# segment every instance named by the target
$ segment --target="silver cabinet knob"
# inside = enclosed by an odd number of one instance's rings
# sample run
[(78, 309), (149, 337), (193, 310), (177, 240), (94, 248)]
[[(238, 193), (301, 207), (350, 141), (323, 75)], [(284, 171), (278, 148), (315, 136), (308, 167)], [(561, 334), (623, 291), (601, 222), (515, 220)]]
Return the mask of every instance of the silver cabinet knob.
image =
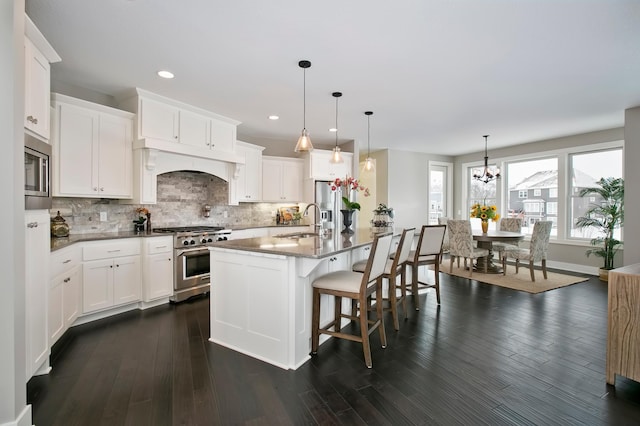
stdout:
[(102, 187), (101, 186), (100, 191), (104, 191), (104, 188)]

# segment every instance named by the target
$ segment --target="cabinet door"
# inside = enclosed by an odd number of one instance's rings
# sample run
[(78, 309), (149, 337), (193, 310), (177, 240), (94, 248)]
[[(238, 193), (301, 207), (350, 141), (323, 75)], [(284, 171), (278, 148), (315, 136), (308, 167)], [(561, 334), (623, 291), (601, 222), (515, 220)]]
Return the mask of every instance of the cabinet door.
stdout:
[(282, 182), (281, 186), (282, 190), (282, 199), (288, 201), (296, 202), (302, 200), (302, 186), (303, 164), (298, 162), (282, 161)]
[(63, 303), (64, 281), (68, 278), (65, 276), (60, 276), (51, 280), (49, 292), (48, 317), (49, 342), (52, 346), (65, 331), (65, 326), (63, 309)]
[(252, 201), (260, 201), (263, 199), (262, 188), (262, 152), (259, 150), (249, 149), (245, 156), (245, 164), (244, 168), (245, 176), (245, 199)]
[(82, 108), (65, 104), (58, 104), (58, 132), (54, 142), (58, 156), (54, 161), (58, 166), (58, 184), (54, 182), (54, 196), (75, 196), (82, 195), (95, 196), (99, 195), (98, 178), (98, 156), (96, 151), (97, 147), (94, 143), (98, 138), (99, 118), (98, 113)]
[(47, 210), (41, 211), (30, 211), (25, 214), (25, 300), (26, 304), (25, 308), (27, 361), (26, 366), (28, 379), (29, 379), (46, 360), (49, 354), (49, 333), (47, 313), (47, 308), (49, 303), (48, 294), (48, 263), (50, 247), (50, 230), (49, 225), (50, 217)]
[(83, 313), (88, 313), (109, 307), (113, 305), (113, 288), (114, 264), (112, 259), (105, 259), (103, 260), (97, 260), (84, 263), (83, 268)]
[(141, 299), (141, 275), (140, 256), (130, 256), (113, 259), (114, 268), (113, 281), (113, 306), (138, 301)]
[(203, 148), (209, 148), (211, 144), (210, 134), (211, 120), (207, 117), (185, 110), (180, 110), (179, 115), (179, 139), (180, 143)]
[(263, 201), (272, 201), (276, 202), (283, 201), (282, 191), (283, 171), (282, 164), (280, 161), (263, 159), (262, 166), (262, 197)]
[(78, 266), (71, 270), (67, 277), (63, 281), (63, 306), (64, 328), (65, 331), (71, 326), (80, 314), (80, 299), (82, 284), (81, 266)]
[(149, 301), (160, 298), (172, 296), (173, 292), (173, 257), (172, 252), (167, 252), (147, 256), (146, 261), (146, 265), (144, 277), (145, 287), (145, 301)]
[(231, 124), (212, 119), (211, 122), (211, 148), (216, 150), (230, 152), (234, 151), (236, 132), (236, 126)]
[(25, 38), (25, 117), (24, 126), (39, 135), (48, 140), (50, 135), (50, 64), (44, 55), (33, 45), (29, 39)]
[(139, 138), (152, 138), (171, 141), (178, 141), (178, 131), (179, 109), (153, 100), (143, 98), (140, 100), (139, 117)]
[(98, 149), (99, 160), (98, 165), (98, 172), (99, 192), (101, 196), (123, 198), (130, 198), (132, 194), (132, 120), (119, 117), (114, 117), (101, 114), (99, 124)]

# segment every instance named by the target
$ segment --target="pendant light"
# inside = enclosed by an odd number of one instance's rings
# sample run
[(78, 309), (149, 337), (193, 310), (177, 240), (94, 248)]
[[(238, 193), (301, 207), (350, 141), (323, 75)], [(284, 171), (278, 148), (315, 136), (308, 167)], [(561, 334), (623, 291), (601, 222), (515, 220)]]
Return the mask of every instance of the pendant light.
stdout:
[(344, 162), (343, 158), (341, 154), (341, 151), (338, 145), (338, 99), (342, 96), (342, 92), (333, 92), (332, 95), (336, 100), (336, 115), (335, 138), (335, 145), (332, 156), (331, 155), (330, 163), (336, 164)]
[(372, 111), (367, 111), (364, 113), (367, 117), (367, 126), (368, 130), (367, 137), (367, 155), (364, 166), (363, 170), (366, 172), (370, 172), (374, 170), (374, 164), (373, 160), (370, 155), (370, 116), (374, 114), (373, 113)]
[(481, 174), (479, 170), (474, 170), (474, 174), (473, 177), (477, 180), (481, 181), (485, 183), (489, 183), (495, 179), (500, 178), (500, 169), (496, 167), (495, 171), (489, 168), (488, 164), (487, 143), (487, 139), (490, 135), (484, 135), (485, 141), (484, 167)]
[(301, 135), (297, 142), (295, 148), (295, 152), (309, 152), (313, 150), (313, 148), (310, 137), (309, 133), (306, 128), (306, 69), (311, 67), (311, 62), (307, 60), (300, 60), (298, 66), (303, 69), (303, 127)]

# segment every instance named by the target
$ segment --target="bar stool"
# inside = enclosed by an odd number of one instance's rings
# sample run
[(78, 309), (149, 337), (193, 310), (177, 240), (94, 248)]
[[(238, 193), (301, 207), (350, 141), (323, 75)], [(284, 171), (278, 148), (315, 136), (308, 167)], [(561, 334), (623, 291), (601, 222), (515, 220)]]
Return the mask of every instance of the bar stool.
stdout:
[[(442, 251), (444, 236), (447, 226), (445, 225), (423, 225), (421, 231), (416, 250), (411, 252), (407, 264), (412, 267), (412, 274), (411, 293), (412, 293), (416, 310), (420, 309), (418, 293), (420, 288), (434, 288), (436, 291), (437, 304), (440, 304), (439, 272), (440, 262), (442, 255)], [(431, 284), (418, 281), (418, 268), (424, 265), (434, 265), (435, 279), (435, 283)]]
[[(415, 232), (415, 228), (408, 229), (404, 229), (399, 242), (399, 248), (393, 256), (393, 259), (387, 260), (384, 272), (381, 278), (389, 280), (388, 293), (389, 307), (382, 310), (390, 310), (391, 312), (395, 330), (399, 330), (399, 324), (397, 312), (397, 303), (402, 302), (406, 320), (408, 317), (406, 303), (406, 263), (409, 257)], [(351, 269), (355, 272), (364, 273), (368, 260), (363, 260), (353, 264)], [(397, 289), (400, 289), (401, 293), (400, 299), (397, 298)], [(397, 279), (399, 273), (401, 279), (400, 285), (397, 284)], [(386, 300), (380, 296), (376, 295), (376, 299)], [(352, 309), (353, 314), (355, 317), (355, 309)]]
[[(379, 235), (374, 237), (372, 248), (365, 270), (363, 274), (351, 271), (337, 271), (326, 274), (316, 279), (313, 283), (312, 336), (312, 354), (317, 354), (320, 334), (327, 334), (332, 336), (362, 343), (365, 361), (368, 368), (372, 367), (369, 335), (378, 327), (382, 346), (386, 348), (386, 337), (382, 320), (383, 310), (382, 302), (376, 302), (377, 318), (371, 321), (368, 317), (368, 309), (362, 309), (359, 317), (360, 327), (360, 335), (345, 333), (340, 331), (341, 318), (347, 318), (353, 320), (358, 319), (351, 315), (341, 314), (342, 297), (358, 300), (361, 307), (367, 306), (373, 293), (382, 295), (382, 277), (391, 245), (392, 233)], [(333, 295), (335, 299), (335, 309), (334, 320), (325, 326), (320, 328), (320, 298), (322, 294)], [(334, 332), (328, 329), (334, 327)]]

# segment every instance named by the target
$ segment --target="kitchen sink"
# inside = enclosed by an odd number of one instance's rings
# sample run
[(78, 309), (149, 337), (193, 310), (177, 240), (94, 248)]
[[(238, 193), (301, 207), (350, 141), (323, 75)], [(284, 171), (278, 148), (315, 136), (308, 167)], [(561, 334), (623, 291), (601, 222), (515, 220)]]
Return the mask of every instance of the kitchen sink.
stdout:
[(297, 233), (282, 234), (276, 235), (273, 237), (278, 238), (289, 238), (293, 239), (297, 238), (301, 238), (318, 237), (318, 233), (306, 232), (295, 232)]

